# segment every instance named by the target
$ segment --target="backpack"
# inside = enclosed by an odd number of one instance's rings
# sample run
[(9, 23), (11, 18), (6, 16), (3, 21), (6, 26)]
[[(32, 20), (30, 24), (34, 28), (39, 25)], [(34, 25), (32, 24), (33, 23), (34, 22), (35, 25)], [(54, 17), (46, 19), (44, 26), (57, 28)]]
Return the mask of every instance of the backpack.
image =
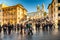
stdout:
[(25, 25), (28, 27), (26, 28), (30, 28), (31, 25), (29, 24)]

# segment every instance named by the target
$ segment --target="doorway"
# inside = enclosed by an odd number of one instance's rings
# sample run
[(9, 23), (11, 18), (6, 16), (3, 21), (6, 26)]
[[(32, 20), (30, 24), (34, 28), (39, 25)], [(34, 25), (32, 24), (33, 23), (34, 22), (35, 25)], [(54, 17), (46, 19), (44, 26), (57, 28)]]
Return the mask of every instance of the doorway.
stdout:
[(60, 30), (60, 20), (58, 20), (58, 27)]

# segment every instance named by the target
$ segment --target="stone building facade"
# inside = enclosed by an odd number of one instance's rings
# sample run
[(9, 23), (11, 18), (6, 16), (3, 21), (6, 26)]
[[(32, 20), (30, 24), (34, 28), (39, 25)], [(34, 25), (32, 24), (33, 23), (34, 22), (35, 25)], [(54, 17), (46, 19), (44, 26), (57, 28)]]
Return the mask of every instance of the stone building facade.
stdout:
[(3, 4), (1, 4), (0, 7), (0, 24), (2, 24), (6, 23), (7, 25), (8, 22), (12, 24), (15, 24), (20, 22), (21, 21), (26, 19), (27, 17), (27, 10), (20, 4), (19, 4), (12, 6), (3, 6)]
[(49, 12), (49, 16), (52, 21), (54, 22), (55, 26), (55, 28), (58, 28), (58, 24), (60, 24), (60, 0), (51, 0), (53, 1), (49, 4), (48, 8)]

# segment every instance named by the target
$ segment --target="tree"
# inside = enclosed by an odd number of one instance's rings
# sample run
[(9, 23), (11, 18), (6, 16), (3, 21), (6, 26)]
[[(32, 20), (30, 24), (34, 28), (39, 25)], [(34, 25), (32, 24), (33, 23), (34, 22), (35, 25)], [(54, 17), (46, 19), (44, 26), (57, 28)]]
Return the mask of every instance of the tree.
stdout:
[(46, 11), (45, 13), (44, 11), (44, 18), (47, 14)]

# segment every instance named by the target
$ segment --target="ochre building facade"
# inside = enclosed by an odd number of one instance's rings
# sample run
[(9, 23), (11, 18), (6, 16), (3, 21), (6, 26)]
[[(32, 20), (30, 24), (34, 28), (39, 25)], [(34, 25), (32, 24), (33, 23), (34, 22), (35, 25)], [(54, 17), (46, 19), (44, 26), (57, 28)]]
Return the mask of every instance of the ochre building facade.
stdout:
[(3, 4), (1, 4), (0, 11), (0, 22), (1, 20), (0, 24), (2, 24), (6, 23), (7, 25), (8, 22), (12, 24), (16, 24), (21, 22), (19, 21), (26, 20), (27, 16), (27, 10), (20, 4), (19, 4), (12, 6), (7, 6), (3, 7)]
[(48, 7), (49, 13), (49, 18), (54, 22), (55, 28), (59, 28), (60, 22), (60, 0), (52, 0), (51, 5), (50, 3)]

